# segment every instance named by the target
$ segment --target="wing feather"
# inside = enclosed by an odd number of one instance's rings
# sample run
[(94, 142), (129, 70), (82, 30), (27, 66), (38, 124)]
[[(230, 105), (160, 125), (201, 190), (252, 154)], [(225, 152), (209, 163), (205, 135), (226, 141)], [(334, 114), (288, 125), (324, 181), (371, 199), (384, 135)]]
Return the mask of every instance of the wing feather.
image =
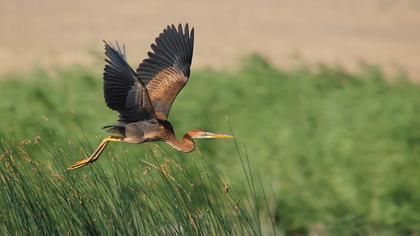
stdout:
[(156, 117), (145, 85), (138, 79), (137, 75), (128, 64), (126, 59), (124, 46), (122, 50), (117, 42), (115, 46), (104, 41), (105, 45), (106, 63), (104, 70), (104, 86), (103, 88), (105, 101), (108, 107), (119, 112), (120, 113), (120, 117), (119, 121), (123, 123), (128, 123), (143, 120), (155, 119)]
[(194, 27), (190, 32), (188, 24), (186, 24), (184, 29), (180, 23), (177, 28), (173, 25), (166, 28), (159, 35), (151, 46), (152, 51), (148, 52), (148, 57), (138, 66), (137, 73), (140, 79), (146, 86), (155, 112), (158, 118), (163, 119), (167, 119), (171, 106), (176, 97), (187, 82), (190, 74), (190, 69), (193, 53)]

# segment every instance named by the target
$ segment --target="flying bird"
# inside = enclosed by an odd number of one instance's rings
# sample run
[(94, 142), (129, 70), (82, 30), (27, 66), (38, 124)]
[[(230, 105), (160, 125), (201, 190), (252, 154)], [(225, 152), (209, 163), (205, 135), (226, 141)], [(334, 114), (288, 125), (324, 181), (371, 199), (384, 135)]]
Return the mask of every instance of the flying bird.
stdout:
[(198, 130), (189, 131), (180, 140), (176, 137), (173, 127), (168, 119), (171, 106), (178, 94), (189, 80), (194, 44), (194, 27), (190, 31), (187, 23), (184, 28), (180, 23), (177, 28), (173, 24), (162, 31), (152, 45), (147, 58), (141, 63), (135, 72), (127, 62), (124, 45), (121, 49), (118, 43), (114, 45), (105, 41), (105, 47), (106, 63), (103, 75), (104, 85), (103, 83), (104, 98), (107, 106), (119, 113), (118, 123), (102, 127), (112, 134), (104, 139), (90, 157), (80, 160), (66, 170), (73, 170), (90, 164), (96, 161), (110, 142), (124, 142), (134, 144), (138, 144), (147, 142), (162, 141), (179, 151), (187, 153), (193, 151), (195, 147), (194, 139), (201, 138), (232, 138), (231, 135), (214, 133)]

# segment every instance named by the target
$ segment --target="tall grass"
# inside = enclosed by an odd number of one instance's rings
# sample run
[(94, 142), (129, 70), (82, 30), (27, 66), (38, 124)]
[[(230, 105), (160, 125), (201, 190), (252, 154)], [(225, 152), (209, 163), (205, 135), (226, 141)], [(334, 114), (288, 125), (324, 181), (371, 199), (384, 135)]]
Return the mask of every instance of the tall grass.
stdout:
[[(249, 200), (256, 195), (254, 182), (249, 182), (246, 188), (240, 185), (232, 184), (208, 165), (203, 157), (196, 157), (190, 163), (188, 168), (157, 146), (150, 146), (146, 154), (140, 156), (127, 152), (110, 152), (107, 157), (112, 159), (103, 169), (100, 163), (83, 170), (63, 173), (67, 163), (62, 158), (72, 154), (79, 144), (73, 143), (65, 149), (56, 144), (50, 145), (40, 143), (36, 140), (19, 143), (11, 143), (3, 140), (0, 144), (1, 157), (0, 168), (0, 223), (0, 231), (2, 235), (24, 234), (39, 235), (82, 235), (86, 234), (93, 235), (212, 235), (261, 235), (260, 219), (255, 201)], [(40, 148), (45, 158), (50, 160), (48, 164), (34, 161), (26, 150), (29, 146)], [(250, 166), (244, 166), (245, 173), (250, 174)]]
[[(260, 227), (270, 233), (271, 223), (267, 214), (267, 206), (274, 213), (273, 221), (279, 232), (287, 234), (304, 234), (311, 233), (340, 235), (357, 234), (415, 234), (420, 232), (420, 141), (420, 87), (410, 83), (403, 78), (386, 78), (378, 67), (364, 66), (356, 73), (349, 73), (337, 67), (321, 66), (314, 69), (304, 67), (286, 71), (275, 68), (256, 55), (245, 61), (241, 68), (235, 71), (193, 70), (190, 81), (178, 97), (172, 108), (170, 118), (179, 136), (190, 129), (202, 129), (218, 132), (227, 132), (226, 115), (234, 129), (241, 155), (247, 154), (253, 170), (252, 180), (258, 187), (260, 180), (266, 192), (257, 189), (255, 194), (245, 194), (247, 205), (256, 205), (261, 221)], [(0, 81), (2, 97), (0, 101), (0, 135), (5, 143), (18, 143), (23, 140), (39, 137), (44, 149), (31, 145), (24, 146), (33, 161), (50, 165), (57, 172), (57, 161), (69, 164), (87, 155), (105, 134), (98, 127), (116, 122), (117, 115), (106, 108), (102, 98), (101, 69), (88, 69), (75, 66), (50, 73), (40, 70), (27, 75), (13, 75)], [(241, 162), (236, 158), (238, 151), (233, 142), (207, 141), (197, 141), (197, 151), (193, 154), (181, 154), (164, 145), (159, 145), (164, 154), (160, 158), (172, 160), (190, 171), (195, 170), (194, 159), (205, 159), (207, 168), (214, 170), (223, 181), (231, 180), (231, 185), (249, 189)], [(112, 170), (125, 162), (130, 166), (123, 171), (135, 171), (137, 179), (149, 178), (141, 174), (148, 165), (138, 160), (144, 160), (156, 166), (146, 145), (134, 145), (110, 144), (112, 153), (106, 154), (91, 168), (70, 174), (79, 177), (85, 175), (92, 179), (91, 169), (95, 174), (103, 165), (103, 172), (112, 177)], [(257, 225), (255, 213), (251, 212), (250, 218)], [(112, 159), (124, 161), (116, 164)], [(178, 181), (181, 185), (186, 183), (183, 179)], [(55, 156), (45, 155), (53, 151)], [(17, 171), (28, 171), (25, 167)], [(268, 200), (264, 202), (264, 192)], [(151, 150), (157, 149), (152, 145)]]

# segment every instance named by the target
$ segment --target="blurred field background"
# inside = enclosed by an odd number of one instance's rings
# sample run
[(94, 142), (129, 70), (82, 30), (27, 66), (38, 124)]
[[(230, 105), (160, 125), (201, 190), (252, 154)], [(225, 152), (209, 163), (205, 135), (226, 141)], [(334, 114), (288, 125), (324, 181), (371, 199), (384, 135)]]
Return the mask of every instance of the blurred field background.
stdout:
[[(416, 83), (420, 77), (420, 29), (420, 3), (416, 1), (277, 1), (211, 2), (183, 1), (172, 7), (162, 1), (143, 3), (125, 1), (120, 3), (107, 1), (73, 2), (42, 1), (38, 2), (10, 1), (1, 1), (0, 24), (0, 85), (2, 98), (0, 102), (0, 174), (2, 183), (0, 219), (2, 232), (92, 234), (115, 232), (121, 234), (149, 233), (206, 234), (273, 234), (270, 216), (279, 234), (292, 235), (418, 235), (420, 231), (420, 88)], [(188, 22), (196, 27), (196, 40), (191, 79), (174, 104), (170, 118), (179, 136), (190, 129), (201, 128), (217, 132), (234, 132), (237, 142), (198, 141), (198, 151), (192, 154), (180, 154), (163, 145), (134, 145), (114, 144), (94, 166), (68, 174), (62, 173), (65, 167), (89, 153), (105, 134), (98, 128), (114, 122), (117, 116), (105, 106), (102, 95), (103, 39), (126, 43), (129, 63), (134, 67), (144, 58), (151, 42), (166, 24)], [(247, 183), (249, 170), (241, 165), (247, 155), (254, 175), (256, 192)], [(150, 164), (171, 169), (169, 177), (153, 168)], [(227, 185), (232, 189), (229, 196), (223, 193)]]
[(237, 59), (251, 52), (257, 52), (267, 56), (274, 65), (290, 68), (302, 62), (339, 64), (353, 70), (358, 68), (358, 62), (362, 60), (381, 65), (388, 73), (397, 73), (403, 68), (413, 80), (420, 80), (420, 29), (420, 0), (326, 0), (312, 1), (304, 0), (220, 1), (199, 1), (183, 0), (173, 4), (166, 1), (137, 1), (133, 0), (117, 1), (112, 0), (70, 1), (43, 0), (37, 1), (10, 0), (2, 0), (0, 4), (0, 73), (27, 70), (36, 65), (44, 67), (73, 64), (94, 65), (98, 62), (90, 55), (103, 51), (102, 40), (118, 40), (127, 44), (129, 62), (136, 64), (142, 60), (153, 38), (169, 23), (188, 22), (196, 27), (196, 37), (193, 67), (230, 68), (237, 64)]

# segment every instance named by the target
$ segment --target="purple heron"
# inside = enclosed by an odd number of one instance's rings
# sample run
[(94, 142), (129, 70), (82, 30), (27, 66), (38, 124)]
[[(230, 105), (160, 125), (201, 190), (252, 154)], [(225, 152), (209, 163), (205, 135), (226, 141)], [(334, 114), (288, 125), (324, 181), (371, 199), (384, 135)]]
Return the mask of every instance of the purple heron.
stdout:
[(103, 76), (104, 82), (103, 86), (105, 102), (109, 108), (119, 113), (118, 124), (102, 127), (112, 134), (104, 139), (90, 157), (80, 160), (66, 170), (73, 170), (90, 164), (96, 161), (110, 142), (124, 142), (134, 144), (138, 144), (147, 142), (162, 141), (181, 152), (190, 152), (194, 150), (195, 146), (193, 139), (200, 138), (232, 138), (231, 135), (214, 133), (198, 130), (190, 131), (185, 134), (181, 140), (177, 139), (172, 126), (168, 119), (169, 112), (172, 104), (178, 94), (188, 81), (190, 73), (190, 66), (192, 61), (194, 40), (194, 27), (190, 31), (187, 23), (184, 28), (180, 23), (177, 28), (173, 25), (168, 27), (156, 38), (146, 59), (142, 61), (135, 72), (126, 61), (125, 48), (104, 41), (105, 47), (106, 63)]

